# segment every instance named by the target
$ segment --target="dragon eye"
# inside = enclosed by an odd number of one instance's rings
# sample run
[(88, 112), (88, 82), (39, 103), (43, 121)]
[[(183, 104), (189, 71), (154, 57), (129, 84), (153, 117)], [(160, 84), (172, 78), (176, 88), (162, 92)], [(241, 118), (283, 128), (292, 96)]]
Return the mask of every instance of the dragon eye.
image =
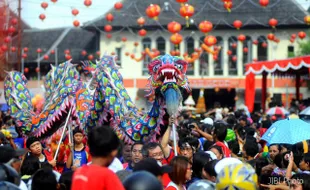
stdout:
[(157, 72), (159, 68), (159, 65), (155, 65), (153, 68), (153, 72)]
[(183, 66), (179, 64), (175, 64), (175, 67), (180, 70), (184, 69), (183, 68)]

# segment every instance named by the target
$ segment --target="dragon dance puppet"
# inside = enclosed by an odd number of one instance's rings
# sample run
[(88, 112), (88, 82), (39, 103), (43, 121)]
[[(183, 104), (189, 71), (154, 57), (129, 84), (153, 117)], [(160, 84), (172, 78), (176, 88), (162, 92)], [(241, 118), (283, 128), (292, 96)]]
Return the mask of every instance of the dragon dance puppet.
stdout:
[[(69, 123), (74, 126), (78, 126), (86, 131), (91, 128), (104, 123), (108, 123), (125, 143), (156, 141), (156, 137), (160, 130), (160, 125), (163, 124), (163, 116), (167, 113), (170, 115), (177, 113), (182, 97), (180, 89), (184, 89), (188, 92), (190, 91), (186, 75), (187, 63), (179, 57), (165, 55), (154, 58), (148, 66), (150, 75), (149, 80), (149, 95), (155, 95), (153, 105), (149, 112), (145, 113), (140, 113), (130, 98), (124, 86), (122, 77), (115, 62), (115, 56), (103, 56), (96, 64), (91, 62), (83, 62), (82, 71), (79, 73), (75, 66), (68, 61), (57, 66), (53, 66), (47, 75), (44, 83), (45, 89), (45, 104), (41, 113), (36, 114), (31, 103), (31, 96), (27, 86), (27, 79), (22, 73), (13, 71), (8, 73), (5, 79), (5, 98), (13, 116), (25, 136), (35, 136), (44, 139), (49, 137), (61, 128), (68, 115)], [(71, 110), (71, 114), (67, 113)]]

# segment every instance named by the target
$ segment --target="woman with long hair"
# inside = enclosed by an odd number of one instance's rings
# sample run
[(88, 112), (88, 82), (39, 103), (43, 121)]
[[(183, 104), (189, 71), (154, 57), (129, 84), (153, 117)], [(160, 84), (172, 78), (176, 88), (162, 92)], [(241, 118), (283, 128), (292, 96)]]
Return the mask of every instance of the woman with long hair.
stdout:
[(189, 161), (186, 157), (180, 156), (175, 156), (171, 161), (169, 165), (172, 167), (172, 172), (169, 173), (169, 178), (170, 176), (171, 181), (168, 185), (165, 190), (184, 190), (187, 188), (185, 187), (186, 181), (187, 181), (191, 179), (192, 171), (191, 165)]

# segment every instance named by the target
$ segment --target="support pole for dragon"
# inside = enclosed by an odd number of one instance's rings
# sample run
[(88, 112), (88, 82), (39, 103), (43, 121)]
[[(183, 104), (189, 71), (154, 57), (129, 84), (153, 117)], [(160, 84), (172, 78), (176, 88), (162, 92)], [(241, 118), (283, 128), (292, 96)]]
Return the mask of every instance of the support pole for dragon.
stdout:
[(68, 124), (69, 119), (72, 111), (72, 107), (71, 107), (67, 117), (66, 120), (65, 125), (64, 125), (62, 134), (59, 142), (57, 148), (56, 152), (54, 156), (54, 160), (56, 160), (57, 157), (59, 152), (60, 146), (62, 142), (62, 140), (64, 136), (66, 129), (69, 125)]

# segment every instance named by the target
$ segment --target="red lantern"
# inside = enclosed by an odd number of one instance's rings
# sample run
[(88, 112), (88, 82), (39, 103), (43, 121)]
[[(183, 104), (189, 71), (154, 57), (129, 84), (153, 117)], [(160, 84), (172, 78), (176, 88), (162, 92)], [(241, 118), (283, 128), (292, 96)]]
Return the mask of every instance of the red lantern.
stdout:
[(114, 8), (117, 10), (119, 10), (123, 8), (123, 4), (121, 2), (117, 2), (114, 4)]
[(28, 73), (29, 72), (29, 68), (25, 67), (27, 68), (24, 68), (24, 73)]
[(180, 52), (177, 48), (177, 50), (175, 50), (175, 54), (176, 56), (180, 56)]
[(72, 58), (71, 55), (67, 54), (66, 53), (65, 58), (66, 60), (70, 60)]
[(273, 28), (275, 28), (277, 26), (278, 22), (278, 20), (274, 18), (273, 18), (269, 20), (269, 25)]
[(185, 3), (189, 1), (187, 0), (176, 0), (176, 2), (181, 3)]
[(300, 39), (304, 39), (306, 37), (306, 33), (302, 31), (301, 30), (298, 34), (298, 35)]
[(237, 48), (237, 43), (234, 43), (230, 46), (235, 49)]
[(73, 23), (73, 24), (75, 27), (79, 27), (80, 23), (78, 20), (75, 20)]
[(213, 55), (213, 60), (216, 61), (218, 60), (218, 55), (216, 54)]
[(132, 54), (130, 55), (131, 59), (134, 59), (136, 57), (134, 56), (136, 55)]
[(87, 7), (91, 6), (92, 2), (91, 0), (85, 0), (84, 3), (85, 6)]
[(51, 2), (56, 3), (58, 1), (56, 0), (51, 0)]
[(4, 41), (5, 43), (9, 43), (11, 41), (11, 37), (10, 36), (6, 36), (8, 37), (5, 37)]
[(253, 43), (254, 45), (258, 45), (259, 41), (258, 43), (258, 40), (254, 40)]
[(170, 38), (170, 40), (173, 44), (177, 45), (181, 43), (183, 39), (182, 35), (181, 35), (177, 33), (173, 34), (172, 34)]
[(43, 59), (46, 60), (50, 59), (49, 58), (49, 56), (48, 55), (44, 55)]
[(11, 21), (12, 26), (13, 25), (16, 25), (18, 23), (18, 19), (17, 18), (13, 18)]
[(265, 42), (263, 42), (262, 45), (263, 48), (267, 48), (268, 44)]
[(181, 29), (181, 24), (177, 22), (173, 21), (171, 22), (167, 25), (168, 32), (169, 31), (171, 33), (178, 33)]
[(241, 28), (243, 24), (242, 21), (238, 20), (236, 20), (233, 22), (233, 26), (238, 30)]
[(96, 51), (96, 55), (100, 57), (101, 54), (100, 51)]
[(227, 53), (230, 57), (232, 55), (232, 51), (230, 50), (228, 50)]
[(273, 41), (275, 39), (275, 35), (273, 33), (269, 33), (267, 36), (268, 40)]
[(142, 17), (138, 18), (137, 21), (138, 25), (140, 25), (142, 27), (145, 23), (145, 19)]
[(189, 26), (188, 19), (189, 21), (189, 17), (193, 16), (193, 15), (195, 11), (194, 7), (188, 4), (183, 5), (185, 6), (181, 6), (179, 11), (181, 16), (185, 18), (186, 19), (186, 23), (188, 27)]
[(72, 8), (72, 15), (77, 16), (79, 14), (79, 10), (74, 8), (73, 10)]
[(139, 35), (140, 36), (146, 36), (147, 32), (145, 29), (141, 29), (141, 31), (140, 29), (138, 33)]
[(50, 54), (51, 52), (51, 54), (55, 54), (55, 50), (51, 50)]
[(296, 34), (292, 34), (291, 37), (292, 39), (296, 39)]
[(160, 14), (161, 9), (159, 5), (155, 4), (151, 4), (147, 7), (146, 11), (146, 15), (150, 18), (154, 18), (152, 19), (156, 20), (158, 19), (158, 15)]
[(1, 50), (4, 52), (6, 52), (8, 49), (7, 45), (3, 44), (1, 47)]
[(261, 6), (265, 8), (269, 3), (269, 0), (260, 0), (259, 2)]
[(242, 34), (241, 33), (238, 37), (238, 40), (242, 42), (246, 40), (246, 36)]
[(213, 28), (213, 24), (210, 22), (206, 20), (201, 22), (200, 22), (199, 26), (199, 30), (204, 33), (206, 33), (210, 32)]
[(244, 53), (248, 53), (248, 48), (246, 47), (244, 47), (243, 50)]
[(39, 48), (35, 51), (38, 53), (42, 53), (42, 49)]
[(108, 34), (105, 36), (109, 39), (112, 38), (112, 34)]
[(223, 5), (225, 9), (229, 12), (231, 12), (231, 9), (233, 5), (232, 2), (232, 0), (224, 0), (224, 4)]
[(105, 18), (108, 22), (112, 22), (114, 19), (114, 18), (113, 14), (109, 13), (108, 13)]
[(23, 53), (22, 56), (23, 59), (26, 59), (27, 58), (27, 54), (25, 53)]
[(233, 62), (236, 62), (237, 60), (237, 56), (233, 56), (232, 59)]
[(91, 54), (89, 55), (88, 56), (88, 60), (93, 60), (94, 58), (95, 57)]
[(307, 25), (310, 25), (310, 15), (308, 15), (304, 17), (304, 20)]
[(212, 36), (206, 36), (204, 39), (204, 43), (208, 46), (212, 46), (216, 44), (217, 42), (217, 41), (216, 37)]
[(115, 54), (115, 52), (111, 52), (111, 55), (114, 56)]
[(126, 43), (127, 39), (126, 37), (122, 37), (121, 39), (124, 43), (125, 41)]
[(67, 50), (64, 50), (64, 54), (70, 55), (68, 54), (70, 54), (70, 50), (69, 49), (65, 49)]
[(126, 51), (125, 56), (129, 56), (130, 54), (131, 53), (127, 52)]
[(11, 52), (16, 52), (16, 47), (12, 46), (11, 48)]
[(44, 21), (46, 17), (45, 14), (40, 14), (39, 17), (42, 21)]
[(11, 25), (8, 29), (8, 33), (11, 34), (15, 33), (16, 29), (12, 26)]
[(88, 53), (84, 50), (82, 50), (81, 53), (82, 56), (86, 56), (87, 54)]
[(48, 3), (47, 2), (43, 2), (42, 1), (41, 6), (44, 10), (48, 7)]
[(36, 67), (35, 71), (38, 73), (40, 72), (40, 68)]
[(24, 52), (28, 52), (29, 51), (28, 47), (24, 47), (23, 50)]
[(104, 28), (105, 31), (108, 32), (112, 31), (112, 26), (110, 25), (105, 25)]
[(136, 47), (140, 44), (138, 42), (134, 42), (134, 46)]

